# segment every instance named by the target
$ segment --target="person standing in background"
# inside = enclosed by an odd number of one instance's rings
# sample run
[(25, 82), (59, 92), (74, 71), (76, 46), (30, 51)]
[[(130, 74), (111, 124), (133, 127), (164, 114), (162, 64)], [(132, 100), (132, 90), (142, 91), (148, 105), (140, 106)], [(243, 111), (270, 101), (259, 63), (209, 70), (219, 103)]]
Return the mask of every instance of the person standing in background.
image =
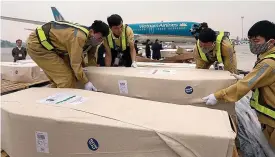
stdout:
[(160, 41), (160, 50), (164, 49), (163, 48), (163, 43), (164, 42)]
[(150, 46), (150, 42), (149, 44), (150, 40), (148, 38), (146, 41), (146, 45), (145, 49), (146, 55), (147, 58), (151, 58), (151, 53)]
[(136, 54), (138, 54), (138, 50), (137, 43), (138, 45), (138, 40), (135, 40), (134, 46), (136, 51)]
[(22, 41), (23, 40), (20, 39), (16, 40), (16, 43), (17, 47), (13, 48), (12, 53), (13, 59), (14, 57), (14, 62), (16, 62), (18, 60), (25, 60), (27, 55), (27, 52), (25, 47), (22, 47)]
[(156, 39), (154, 44), (152, 45), (153, 55), (153, 59), (159, 60), (161, 57), (160, 51), (161, 49), (161, 44), (160, 44), (158, 39)]

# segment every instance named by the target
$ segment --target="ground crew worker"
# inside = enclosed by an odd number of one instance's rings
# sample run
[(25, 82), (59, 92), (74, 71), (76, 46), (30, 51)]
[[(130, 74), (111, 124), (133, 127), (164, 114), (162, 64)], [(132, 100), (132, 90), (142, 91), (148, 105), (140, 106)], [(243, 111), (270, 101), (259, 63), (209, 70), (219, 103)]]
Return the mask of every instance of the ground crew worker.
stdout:
[(124, 24), (122, 19), (119, 15), (115, 14), (114, 14), (107, 18), (107, 19), (109, 26), (111, 30), (110, 33), (107, 38), (105, 38), (103, 43), (106, 51), (105, 60), (105, 66), (118, 66), (133, 67), (137, 67), (136, 60), (135, 62), (136, 56), (136, 51), (134, 45), (134, 35), (133, 31), (128, 25)]
[[(197, 70), (198, 69), (209, 69), (211, 65), (212, 65), (216, 62), (223, 63), (224, 65), (224, 70), (227, 70), (232, 73), (236, 74), (238, 73), (237, 66), (236, 56), (235, 51), (230, 41), (229, 40), (228, 36), (224, 35), (224, 32), (220, 32), (216, 36), (216, 32), (209, 28), (205, 28), (201, 30), (201, 31), (194, 49), (193, 56), (195, 60)], [(188, 60), (187, 53), (179, 55), (165, 58), (162, 62), (172, 62), (172, 61), (176, 62), (181, 61), (182, 63), (183, 58), (187, 58)]]
[(83, 48), (88, 38), (92, 41), (92, 44), (97, 44), (102, 42), (103, 37), (106, 37), (109, 33), (109, 29), (107, 24), (101, 21), (96, 21), (89, 27), (82, 26), (77, 24), (73, 24), (68, 22), (52, 21), (38, 27), (35, 32), (31, 33), (28, 39), (27, 44), (27, 51), (30, 56), (38, 65), (45, 73), (52, 83), (52, 87), (63, 88), (74, 88), (77, 80), (81, 82), (85, 85), (85, 90), (91, 90), (96, 91), (96, 89), (91, 82), (90, 83), (82, 69), (82, 58)]
[(224, 70), (226, 70), (232, 73), (237, 73), (237, 63), (235, 51), (228, 37), (224, 35), (224, 32), (220, 32), (216, 36), (216, 32), (209, 28), (205, 28), (200, 32), (198, 40), (194, 49), (194, 57), (196, 64), (196, 68), (201, 69), (209, 69), (211, 65), (217, 61), (219, 63), (223, 63), (224, 65)]
[(268, 21), (259, 21), (251, 27), (248, 32), (248, 36), (250, 40), (250, 49), (252, 53), (258, 55), (257, 60), (254, 67), (252, 71), (243, 78), (236, 82), (236, 84), (203, 98), (207, 105), (215, 105), (218, 100), (221, 101), (236, 102), (244, 96), (252, 89), (253, 93), (250, 102), (251, 107), (259, 113), (258, 118), (263, 127), (263, 131), (272, 146), (275, 148), (275, 45), (275, 24)]
[(205, 22), (198, 24), (194, 24), (190, 30), (191, 34), (195, 37), (196, 40), (198, 40), (199, 34), (201, 31), (202, 30), (206, 28), (208, 28), (208, 24)]
[(17, 47), (13, 48), (12, 53), (13, 58), (14, 56), (14, 62), (16, 62), (18, 60), (25, 60), (27, 55), (26, 47), (25, 49), (22, 45), (22, 41), (23, 40), (19, 39), (15, 41), (17, 42), (16, 43)]

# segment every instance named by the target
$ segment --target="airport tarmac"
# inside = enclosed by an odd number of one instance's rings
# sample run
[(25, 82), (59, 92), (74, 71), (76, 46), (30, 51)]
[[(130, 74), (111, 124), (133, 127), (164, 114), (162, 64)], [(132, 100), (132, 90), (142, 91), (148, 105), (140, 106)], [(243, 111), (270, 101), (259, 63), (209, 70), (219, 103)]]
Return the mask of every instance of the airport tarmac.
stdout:
[[(244, 44), (242, 45), (236, 45), (235, 48), (237, 56), (237, 64), (238, 69), (249, 71), (252, 69), (256, 60), (256, 56), (254, 55), (250, 52), (248, 44)], [(13, 61), (13, 58), (11, 53), (12, 49), (13, 48), (1, 48), (1, 61)], [(185, 48), (192, 48), (195, 46), (188, 44), (190, 45), (182, 44), (176, 44), (179, 46)], [(28, 57), (27, 55), (27, 59), (30, 59), (29, 55)]]

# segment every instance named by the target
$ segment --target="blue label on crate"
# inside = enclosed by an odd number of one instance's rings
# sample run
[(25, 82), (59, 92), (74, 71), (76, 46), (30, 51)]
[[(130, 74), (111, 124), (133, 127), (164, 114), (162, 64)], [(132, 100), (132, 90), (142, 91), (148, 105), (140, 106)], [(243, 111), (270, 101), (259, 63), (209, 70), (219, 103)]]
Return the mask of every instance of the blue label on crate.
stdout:
[(99, 146), (98, 141), (93, 138), (90, 138), (87, 143), (88, 146), (90, 150), (95, 151), (99, 148)]
[(185, 93), (190, 94), (194, 93), (193, 92), (193, 88), (191, 86), (187, 86), (185, 89)]

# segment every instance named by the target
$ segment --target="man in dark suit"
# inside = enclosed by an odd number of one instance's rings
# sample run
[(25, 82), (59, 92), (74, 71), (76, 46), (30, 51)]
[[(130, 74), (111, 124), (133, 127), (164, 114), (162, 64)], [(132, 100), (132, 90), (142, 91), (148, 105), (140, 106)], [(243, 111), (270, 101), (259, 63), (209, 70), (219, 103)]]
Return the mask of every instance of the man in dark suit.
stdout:
[(16, 62), (18, 60), (25, 60), (27, 55), (27, 52), (25, 47), (22, 47), (22, 40), (18, 39), (17, 41), (16, 39), (16, 43), (17, 47), (13, 48), (12, 53), (13, 58), (14, 56), (14, 62)]

